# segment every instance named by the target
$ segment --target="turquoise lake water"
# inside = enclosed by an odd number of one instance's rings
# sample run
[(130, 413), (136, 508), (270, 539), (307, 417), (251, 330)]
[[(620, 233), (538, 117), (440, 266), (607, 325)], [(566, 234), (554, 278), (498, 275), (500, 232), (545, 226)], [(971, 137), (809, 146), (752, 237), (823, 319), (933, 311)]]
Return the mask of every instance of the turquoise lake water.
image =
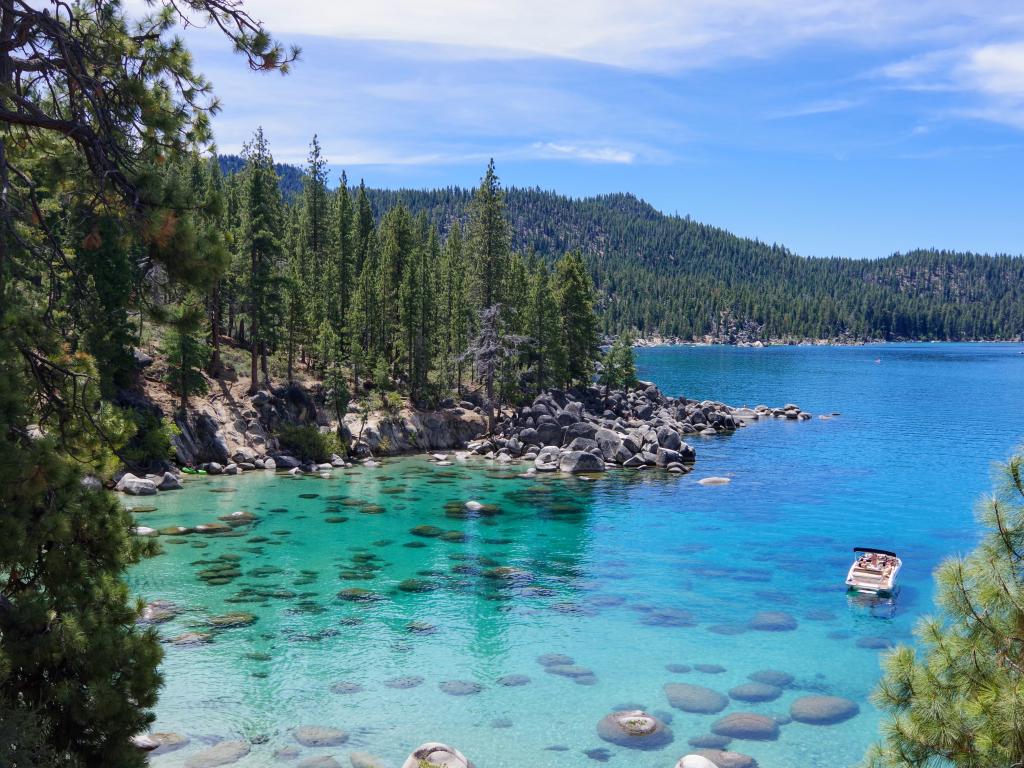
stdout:
[[(606, 764), (623, 768), (669, 768), (717, 718), (670, 709), (663, 684), (684, 681), (726, 692), (762, 668), (787, 671), (797, 678), (778, 700), (759, 704), (732, 702), (727, 710), (783, 715), (797, 696), (822, 692), (854, 699), (861, 714), (834, 727), (786, 723), (776, 741), (733, 741), (730, 749), (754, 756), (763, 768), (854, 766), (877, 733), (879, 716), (867, 699), (879, 675), (880, 644), (909, 640), (915, 619), (932, 608), (931, 571), (943, 557), (970, 549), (975, 540), (973, 504), (990, 487), (991, 469), (1024, 439), (1024, 346), (927, 344), (844, 348), (660, 348), (638, 352), (640, 373), (668, 394), (717, 399), (736, 405), (796, 403), (815, 414), (839, 412), (832, 420), (762, 422), (727, 437), (696, 438), (697, 469), (683, 478), (618, 470), (595, 482), (551, 476), (525, 480), (480, 460), (442, 469), (416, 457), (336, 473), (330, 480), (258, 473), (236, 478), (190, 478), (184, 490), (156, 497), (157, 511), (137, 515), (145, 526), (194, 525), (243, 509), (258, 519), (232, 537), (187, 536), (129, 574), (139, 596), (174, 601), (183, 613), (158, 628), (165, 639), (205, 628), (208, 617), (232, 611), (252, 612), (255, 624), (213, 632), (211, 643), (167, 646), (156, 728), (189, 735), (187, 748), (151, 758), (153, 766), (172, 768), (221, 738), (242, 738), (254, 744), (239, 766), (287, 765), (274, 751), (296, 746), (289, 729), (318, 724), (347, 730), (349, 742), (332, 748), (300, 748), (300, 758), (329, 754), (348, 767), (350, 751), (370, 752), (396, 768), (421, 741), (453, 743), (483, 768), (573, 768)], [(895, 548), (905, 560), (895, 614), (889, 619), (849, 600), (842, 585), (854, 545)], [(600, 718), (625, 704), (670, 717), (675, 742), (659, 751), (637, 752), (602, 742), (594, 731)], [(594, 674), (579, 681), (545, 672), (536, 658), (549, 653), (567, 654)], [(778, 632), (744, 630), (757, 611), (783, 611), (796, 619), (796, 630)], [(469, 520), (445, 513), (470, 498), (498, 506), (498, 515)], [(196, 575), (211, 565), (236, 562), (240, 577), (212, 587)], [(464, 534), (462, 542), (420, 537), (409, 530), (424, 523)], [(463, 681), (474, 694), (455, 696), (441, 689), (445, 681)], [(729, 476), (730, 485), (701, 487), (696, 480), (712, 475)], [(370, 590), (361, 603), (338, 599), (339, 590)], [(725, 671), (672, 673), (665, 666), (679, 664)], [(501, 685), (509, 674), (529, 677), (524, 686)], [(515, 578), (495, 579), (497, 567), (515, 568)]]

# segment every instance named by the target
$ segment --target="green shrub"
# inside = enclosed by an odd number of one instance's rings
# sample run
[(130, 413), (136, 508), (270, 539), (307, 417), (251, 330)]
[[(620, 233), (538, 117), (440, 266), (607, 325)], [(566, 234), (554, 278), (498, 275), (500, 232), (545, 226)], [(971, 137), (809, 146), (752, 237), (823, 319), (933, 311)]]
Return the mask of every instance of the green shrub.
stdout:
[(321, 462), (329, 459), (332, 453), (341, 454), (344, 449), (337, 435), (333, 433), (323, 433), (314, 425), (286, 425), (278, 429), (276, 436), (283, 452), (294, 456), (304, 461), (314, 461)]
[(160, 417), (150, 412), (137, 409), (123, 409), (123, 413), (134, 426), (134, 434), (123, 447), (121, 455), (127, 463), (139, 466), (146, 466), (154, 462), (169, 460), (174, 458), (175, 452), (171, 439), (180, 432), (174, 422)]

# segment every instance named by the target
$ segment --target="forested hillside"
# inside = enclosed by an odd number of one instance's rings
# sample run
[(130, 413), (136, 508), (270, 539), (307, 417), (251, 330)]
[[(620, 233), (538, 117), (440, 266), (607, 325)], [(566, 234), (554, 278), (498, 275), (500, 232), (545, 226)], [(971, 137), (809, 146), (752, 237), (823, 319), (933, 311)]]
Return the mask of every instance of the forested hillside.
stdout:
[[(538, 189), (509, 188), (505, 192), (514, 250), (532, 251), (550, 263), (571, 250), (581, 250), (595, 282), (604, 331), (613, 332), (631, 328), (647, 335), (751, 340), (772, 338), (925, 339), (1015, 339), (1024, 334), (1024, 258), (922, 250), (875, 260), (804, 258), (780, 246), (740, 237), (685, 217), (667, 216), (630, 194), (615, 194), (577, 200)], [(455, 221), (465, 226), (472, 190), (449, 187), (435, 190), (366, 190), (377, 220), (400, 201), (414, 216), (423, 213), (443, 238)], [(277, 165), (285, 198), (301, 190), (301, 168)], [(227, 173), (240, 168), (241, 158), (221, 156), (221, 165)]]
[[(515, 249), (533, 250), (548, 260), (575, 248), (583, 252), (599, 292), (603, 322), (607, 331), (633, 327), (641, 332), (692, 338), (707, 334), (757, 337), (968, 339), (1020, 337), (1024, 330), (1024, 258), (921, 250), (877, 260), (804, 258), (780, 246), (740, 237), (685, 217), (667, 216), (628, 193), (575, 199), (540, 190), (509, 188), (506, 193)], [(471, 191), (449, 188), (429, 191), (370, 190), (375, 211), (384, 211), (400, 200), (414, 214), (424, 211), (443, 233), (451, 221), (463, 221)]]

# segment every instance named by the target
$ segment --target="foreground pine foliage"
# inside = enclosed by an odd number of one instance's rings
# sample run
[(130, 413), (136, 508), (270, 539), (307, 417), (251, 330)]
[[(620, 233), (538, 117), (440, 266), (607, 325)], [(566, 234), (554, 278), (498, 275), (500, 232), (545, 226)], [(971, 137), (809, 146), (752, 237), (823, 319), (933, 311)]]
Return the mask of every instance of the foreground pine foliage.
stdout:
[(1002, 467), (996, 493), (981, 504), (978, 517), (986, 532), (978, 547), (965, 557), (948, 560), (937, 570), (938, 602), (944, 617), (923, 619), (917, 630), (920, 650), (901, 646), (886, 659), (884, 677), (875, 695), (875, 702), (890, 714), (883, 727), (883, 741), (868, 754), (870, 767), (955, 765), (961, 768), (1006, 768), (1024, 764), (1024, 541), (1024, 454), (1015, 456)]

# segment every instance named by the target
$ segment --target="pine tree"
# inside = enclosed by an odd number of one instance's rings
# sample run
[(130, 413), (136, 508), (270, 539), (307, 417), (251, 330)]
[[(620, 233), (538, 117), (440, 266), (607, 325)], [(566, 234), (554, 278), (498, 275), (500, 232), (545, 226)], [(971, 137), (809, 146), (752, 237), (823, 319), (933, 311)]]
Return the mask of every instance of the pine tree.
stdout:
[[(133, 431), (124, 418), (101, 398), (96, 361), (77, 345), (101, 316), (75, 318), (70, 309), (99, 287), (96, 279), (124, 264), (103, 231), (77, 233), (67, 223), (113, 217), (118, 239), (148, 272), (149, 284), (184, 284), (205, 292), (220, 276), (226, 264), (202, 245), (206, 234), (196, 212), (202, 205), (176, 176), (179, 162), (209, 138), (210, 85), (192, 70), (191, 57), (173, 28), (211, 18), (255, 69), (285, 69), (298, 52), (285, 52), (238, 4), (196, 0), (187, 4), (156, 3), (153, 12), (131, 21), (119, 3), (41, 4), (3, 1), (0, 11), (0, 274), (0, 481), (0, 727), (24, 722), (13, 746), (3, 738), (0, 764), (141, 768), (147, 761), (130, 739), (150, 726), (159, 684), (160, 645), (154, 631), (136, 627), (139, 609), (123, 580), (124, 570), (148, 551), (131, 533), (133, 518), (101, 484), (112, 472), (114, 451), (123, 447)], [(128, 306), (123, 294), (97, 292), (98, 306), (115, 318)], [(80, 259), (69, 269), (69, 253), (94, 246), (95, 260)], [(83, 483), (84, 471), (97, 476)]]
[(135, 368), (130, 349), (135, 337), (127, 314), (134, 304), (133, 296), (140, 277), (133, 262), (131, 243), (120, 234), (124, 222), (118, 217), (102, 216), (88, 221), (88, 236), (83, 238), (81, 247), (75, 252), (75, 268), (90, 276), (80, 299), (69, 305), (76, 326), (83, 328), (82, 343), (85, 351), (95, 358), (100, 375), (102, 390), (105, 396), (112, 397), (118, 387), (126, 386)]
[(374, 215), (366, 190), (365, 184), (361, 179), (358, 193), (356, 197), (353, 242), (355, 254), (355, 274), (361, 274), (369, 252), (371, 233), (375, 231)]
[(354, 294), (348, 334), (350, 343), (354, 387), (358, 387), (360, 379), (372, 376), (377, 369), (377, 362), (382, 354), (379, 331), (380, 325), (378, 318), (381, 308), (378, 295), (378, 282), (380, 257), (376, 231), (371, 228), (367, 236), (363, 256), (363, 264), (359, 274)]
[(282, 256), (281, 233), (282, 206), (277, 176), (265, 136), (261, 127), (256, 133), (252, 142), (246, 146), (242, 209), (241, 246), (248, 268), (244, 278), (244, 302), (249, 321), (248, 341), (250, 350), (250, 394), (256, 394), (261, 368), (265, 380), (269, 380), (268, 354), (276, 340), (282, 309), (282, 279), (280, 261)]
[(996, 493), (981, 504), (978, 516), (985, 536), (968, 556), (945, 561), (936, 572), (937, 602), (944, 615), (921, 620), (916, 629), (919, 649), (902, 645), (885, 658), (884, 675), (873, 699), (889, 716), (883, 723), (883, 740), (868, 753), (868, 764), (874, 768), (922, 768), (947, 765), (968, 768), (1003, 768), (1024, 763), (1024, 541), (1024, 453), (1004, 464)]
[(348, 190), (346, 174), (341, 172), (340, 186), (336, 194), (335, 217), (335, 230), (332, 277), (334, 283), (330, 288), (333, 295), (331, 322), (339, 341), (339, 362), (344, 359), (346, 352), (346, 338), (354, 284), (357, 278), (354, 237), (354, 218), (352, 201)]
[(597, 322), (594, 310), (594, 294), (593, 285), (581, 255), (577, 250), (565, 255), (556, 266), (556, 283), (558, 287), (558, 298), (559, 312), (563, 323), (566, 355), (565, 379), (567, 384), (588, 382), (592, 373), (598, 345)]
[(604, 387), (604, 394), (606, 401), (611, 389), (626, 389), (632, 386), (636, 380), (636, 371), (633, 344), (634, 340), (632, 334), (624, 333), (617, 338), (602, 358), (602, 365), (598, 380)]
[(492, 158), (468, 208), (469, 220), (467, 238), (469, 258), (473, 271), (473, 298), (477, 308), (484, 309), (505, 301), (502, 293), (510, 251), (510, 226), (508, 221), (504, 195)]
[[(208, 194), (217, 204), (217, 208), (208, 218), (208, 224), (224, 234), (230, 231), (230, 222), (226, 199), (225, 185), (218, 160), (215, 156), (210, 156), (205, 163)], [(222, 369), (220, 346), (223, 332), (222, 315), (225, 278), (221, 277), (214, 284), (211, 290), (209, 301), (211, 351), (209, 369), (213, 376), (220, 376)], [(228, 242), (228, 249), (234, 243)]]
[(180, 409), (184, 412), (188, 407), (190, 396), (204, 394), (207, 389), (207, 383), (202, 373), (209, 360), (209, 349), (200, 332), (205, 314), (202, 307), (190, 297), (180, 304), (170, 321), (162, 350), (167, 359), (167, 376), (172, 389), (180, 396)]
[(527, 329), (526, 333), (532, 340), (531, 353), (537, 392), (545, 391), (552, 383), (562, 383), (565, 379), (565, 345), (564, 332), (551, 270), (543, 263), (535, 259), (531, 271)]
[(524, 337), (506, 332), (503, 326), (502, 314), (503, 306), (498, 303), (481, 311), (477, 334), (464, 355), (468, 359), (472, 360), (474, 371), (478, 379), (484, 384), (486, 400), (488, 432), (492, 432), (496, 422), (496, 408), (495, 387), (507, 362), (517, 357), (526, 341)]
[[(394, 378), (398, 375), (401, 326), (404, 312), (400, 304), (403, 279), (407, 277), (406, 270), (410, 268), (414, 250), (416, 246), (412, 219), (404, 207), (399, 205), (387, 212), (382, 219), (380, 227), (380, 258), (376, 265), (375, 287), (379, 308), (375, 314), (379, 325), (379, 337), (380, 353), (389, 367), (389, 378)], [(411, 322), (415, 322), (416, 310), (411, 308)]]
[(313, 364), (324, 371), (336, 353), (337, 339), (334, 335), (335, 319), (332, 297), (337, 289), (335, 262), (330, 256), (333, 230), (331, 224), (330, 199), (327, 187), (327, 163), (316, 135), (313, 136), (303, 182), (303, 194), (300, 207), (299, 223), (301, 234), (296, 289), (305, 291), (305, 324), (311, 344), (307, 352), (311, 355)]
[(467, 269), (460, 226), (456, 221), (452, 227), (445, 242), (441, 259), (439, 296), (440, 320), (443, 336), (441, 356), (446, 388), (455, 387), (460, 395), (462, 390), (463, 353), (467, 345), (470, 322), (470, 310), (467, 283)]
[(286, 257), (283, 269), (285, 341), (287, 362), (287, 379), (289, 383), (293, 381), (296, 357), (304, 355), (304, 350), (309, 339), (308, 323), (310, 316), (308, 309), (309, 301), (309, 288), (303, 277), (303, 266), (305, 262), (303, 238), (297, 209), (293, 208), (285, 214), (285, 227), (286, 233), (284, 238)]

